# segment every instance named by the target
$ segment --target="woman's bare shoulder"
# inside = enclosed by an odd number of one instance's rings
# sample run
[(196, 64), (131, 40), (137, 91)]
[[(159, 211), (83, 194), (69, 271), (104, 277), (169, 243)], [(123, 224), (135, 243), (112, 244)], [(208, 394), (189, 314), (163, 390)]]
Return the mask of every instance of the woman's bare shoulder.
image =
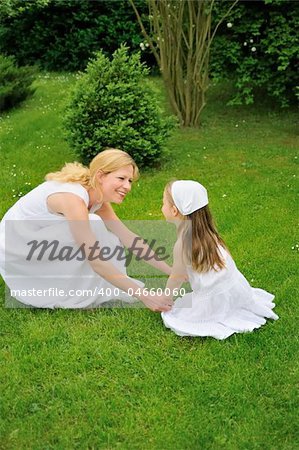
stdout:
[(68, 218), (85, 219), (88, 215), (88, 210), (86, 204), (82, 198), (77, 195), (73, 193), (63, 192), (55, 193), (48, 196), (47, 201), (47, 205), (50, 211), (57, 214), (61, 214)]

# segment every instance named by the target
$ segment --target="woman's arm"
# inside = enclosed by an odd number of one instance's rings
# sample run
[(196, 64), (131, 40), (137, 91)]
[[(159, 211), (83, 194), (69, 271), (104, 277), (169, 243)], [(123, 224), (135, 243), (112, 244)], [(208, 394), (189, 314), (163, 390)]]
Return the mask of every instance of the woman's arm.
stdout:
[(123, 245), (134, 253), (138, 255), (139, 258), (144, 258), (144, 261), (155, 268), (169, 275), (171, 274), (171, 268), (166, 262), (162, 261), (142, 238), (127, 228), (118, 217), (109, 203), (104, 203), (101, 209), (96, 212), (104, 220), (108, 229), (112, 232), (119, 238)]
[(173, 296), (173, 291), (180, 289), (182, 283), (187, 280), (187, 275), (186, 268), (183, 262), (182, 244), (180, 240), (176, 241), (173, 251), (173, 265), (172, 270), (167, 282), (166, 287), (171, 292), (170, 297), (172, 300)]
[[(145, 295), (138, 285), (128, 277), (119, 271), (109, 261), (103, 261), (100, 256), (100, 250), (97, 244), (97, 239), (90, 226), (88, 211), (83, 200), (74, 194), (68, 193), (59, 193), (52, 196), (51, 208), (63, 214), (67, 220), (72, 234), (79, 247), (84, 247), (86, 258), (93, 270), (112, 284), (124, 291), (132, 290), (134, 296), (138, 298), (149, 308), (154, 311), (168, 311), (172, 304), (171, 300), (161, 296), (149, 296)], [(89, 257), (92, 251), (92, 258)], [(96, 252), (93, 250), (96, 248)]]

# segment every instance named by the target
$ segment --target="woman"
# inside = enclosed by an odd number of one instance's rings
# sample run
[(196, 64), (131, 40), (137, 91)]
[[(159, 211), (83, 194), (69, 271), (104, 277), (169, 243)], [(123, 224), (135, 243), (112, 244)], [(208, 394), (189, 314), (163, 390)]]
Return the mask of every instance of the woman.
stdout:
[[(0, 226), (0, 263), (1, 273), (13, 296), (23, 303), (34, 307), (49, 308), (59, 307), (70, 308), (82, 308), (95, 307), (114, 298), (119, 298), (129, 302), (133, 301), (132, 295), (140, 300), (150, 309), (156, 311), (168, 311), (173, 303), (165, 296), (149, 296), (140, 287), (141, 283), (126, 276), (125, 258), (119, 256), (123, 246), (131, 248), (138, 237), (121, 222), (113, 210), (110, 203), (120, 204), (130, 191), (133, 180), (138, 179), (138, 168), (132, 158), (126, 153), (117, 149), (109, 149), (98, 154), (87, 168), (78, 163), (66, 164), (60, 172), (50, 173), (46, 176), (46, 181), (21, 198), (5, 215)], [(170, 267), (164, 262), (157, 259), (146, 243), (138, 239), (138, 253), (142, 247), (142, 254), (148, 256), (147, 263), (170, 275)]]

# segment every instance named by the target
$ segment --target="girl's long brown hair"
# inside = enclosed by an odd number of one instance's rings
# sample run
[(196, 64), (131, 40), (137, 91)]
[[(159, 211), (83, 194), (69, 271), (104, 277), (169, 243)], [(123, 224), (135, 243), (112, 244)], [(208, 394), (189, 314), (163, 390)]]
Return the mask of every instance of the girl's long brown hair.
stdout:
[[(226, 245), (217, 230), (210, 211), (208, 205), (186, 216), (182, 216), (184, 219), (178, 229), (179, 237), (182, 241), (183, 251), (183, 259), (186, 264), (191, 264), (194, 271), (201, 272), (206, 272), (213, 269), (216, 270), (220, 270), (225, 267), (225, 263), (221, 255), (220, 246), (227, 250)], [(175, 205), (171, 195), (171, 186), (173, 182), (169, 182), (165, 189), (167, 199), (171, 205)]]

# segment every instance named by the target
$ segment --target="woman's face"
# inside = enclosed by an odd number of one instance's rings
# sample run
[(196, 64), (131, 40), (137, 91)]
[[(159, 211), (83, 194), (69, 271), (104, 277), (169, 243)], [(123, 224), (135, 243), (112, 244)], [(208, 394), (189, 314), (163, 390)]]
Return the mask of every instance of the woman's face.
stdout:
[(103, 196), (103, 202), (111, 202), (119, 204), (123, 201), (128, 192), (130, 192), (134, 174), (132, 165), (128, 165), (107, 174), (100, 174), (98, 176)]

